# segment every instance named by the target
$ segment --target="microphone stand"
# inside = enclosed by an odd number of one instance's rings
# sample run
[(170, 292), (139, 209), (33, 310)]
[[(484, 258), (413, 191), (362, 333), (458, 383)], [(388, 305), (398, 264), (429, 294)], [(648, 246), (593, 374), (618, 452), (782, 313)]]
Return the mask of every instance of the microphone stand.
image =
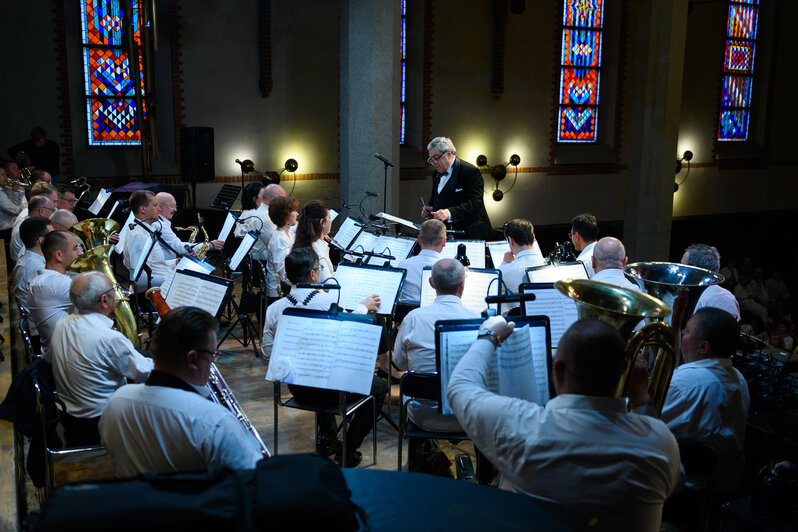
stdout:
[(389, 164), (386, 160), (380, 159), (384, 166), (384, 182), (383, 205), (383, 212), (388, 212), (387, 209), (387, 172)]

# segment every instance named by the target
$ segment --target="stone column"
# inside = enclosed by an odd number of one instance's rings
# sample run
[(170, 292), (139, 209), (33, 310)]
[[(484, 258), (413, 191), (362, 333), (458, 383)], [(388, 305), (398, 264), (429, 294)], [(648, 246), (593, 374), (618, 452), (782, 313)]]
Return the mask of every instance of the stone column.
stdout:
[[(383, 211), (383, 200), (387, 197), (386, 210), (396, 212), (399, 202), (399, 131), (400, 3), (394, 0), (341, 0), (340, 125), (340, 196), (355, 205), (363, 198), (366, 190), (378, 193), (380, 197), (367, 199), (363, 204), (367, 214)], [(376, 151), (396, 165), (388, 170), (387, 190), (384, 190), (384, 164), (373, 156)], [(351, 215), (358, 217), (359, 213), (354, 205)]]
[(633, 3), (633, 33), (630, 37), (629, 47), (632, 63), (630, 100), (629, 160), (626, 176), (626, 188), (624, 230), (624, 244), (631, 261), (668, 260), (671, 232), (674, 173), (681, 102), (688, 0), (640, 0)]

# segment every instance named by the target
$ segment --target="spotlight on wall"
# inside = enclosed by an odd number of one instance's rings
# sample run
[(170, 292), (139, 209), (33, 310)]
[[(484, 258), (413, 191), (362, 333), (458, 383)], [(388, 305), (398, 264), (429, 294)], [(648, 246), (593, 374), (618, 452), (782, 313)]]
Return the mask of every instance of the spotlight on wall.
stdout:
[[(269, 184), (279, 184), (281, 179), (281, 174), (287, 171), (293, 173), (295, 173), (298, 168), (298, 163), (294, 158), (290, 158), (285, 161), (284, 166), (281, 170), (277, 171), (269, 171), (264, 174), (264, 183), (268, 185)], [(295, 175), (294, 178), (295, 181)]]
[[(681, 158), (677, 159), (675, 167), (675, 174), (679, 174), (682, 169), (682, 165), (683, 161), (687, 161), (688, 163), (693, 159), (693, 154), (690, 150), (686, 150), (683, 154)], [(689, 176), (691, 166), (688, 164), (686, 173), (684, 179), (680, 183), (675, 181), (674, 182), (673, 192), (674, 194), (678, 191), (680, 186), (686, 181)]]
[[(476, 160), (477, 166), (482, 168), (486, 167), (490, 169), (490, 173), (495, 181), (495, 188), (492, 194), (494, 201), (501, 201), (506, 193), (512, 189), (517, 179), (518, 171), (517, 167), (520, 163), (520, 156), (516, 154), (511, 154), (509, 162), (491, 167), (488, 164), (486, 155), (479, 155)], [(507, 168), (510, 164), (515, 167), (515, 174), (513, 183), (506, 191), (502, 192), (499, 188), (499, 182), (505, 178), (507, 173)]]

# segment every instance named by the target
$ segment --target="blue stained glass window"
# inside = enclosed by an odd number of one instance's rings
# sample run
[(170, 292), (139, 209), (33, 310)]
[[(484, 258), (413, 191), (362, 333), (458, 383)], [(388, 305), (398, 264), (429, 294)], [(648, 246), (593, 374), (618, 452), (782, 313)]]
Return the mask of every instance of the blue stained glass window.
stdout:
[(719, 141), (748, 141), (751, 109), (759, 0), (733, 0), (729, 2), (727, 24), (727, 34), (723, 68), (724, 77), (722, 87), (721, 104), (717, 137)]
[(406, 48), (407, 44), (406, 40), (406, 0), (401, 0), (401, 18), (400, 41), (401, 58), (400, 77), (400, 144), (403, 145), (406, 143), (406, 56)]

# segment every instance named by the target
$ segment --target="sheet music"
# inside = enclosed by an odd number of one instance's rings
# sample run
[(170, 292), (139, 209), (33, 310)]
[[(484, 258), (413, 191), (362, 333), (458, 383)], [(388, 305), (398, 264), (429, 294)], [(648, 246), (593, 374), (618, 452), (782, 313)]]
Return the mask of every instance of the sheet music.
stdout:
[(491, 258), (493, 264), (493, 268), (499, 268), (504, 259), (504, 254), (510, 250), (509, 243), (505, 240), (485, 243)]
[(329, 213), (331, 221), (332, 223), (340, 214), (339, 212), (333, 209), (329, 209)]
[(379, 236), (371, 232), (363, 230), (351, 244), (347, 249), (355, 251), (372, 251), (375, 244)]
[(115, 212), (118, 207), (122, 202), (122, 200), (117, 200), (112, 207), (107, 217), (108, 219), (112, 219)]
[(252, 232), (248, 232), (243, 237), (241, 243), (236, 251), (230, 261), (230, 267), (232, 271), (236, 271), (244, 257), (247, 255), (257, 239), (257, 236)]
[(215, 316), (218, 314), (228, 290), (228, 286), (226, 284), (185, 274), (183, 270), (176, 272), (166, 294), (165, 299), (171, 309), (184, 306), (192, 306), (200, 308)]
[(530, 283), (549, 283), (565, 279), (589, 279), (583, 263), (577, 262), (544, 267), (539, 269), (527, 270), (527, 276)]
[(151, 234), (144, 242), (142, 248), (139, 250), (133, 250), (134, 252), (138, 252), (137, 261), (133, 269), (133, 274), (131, 280), (134, 282), (138, 282), (142, 273), (143, 268), (155, 243), (155, 239)]
[(228, 212), (225, 221), (221, 230), (217, 239), (225, 242), (228, 237), (231, 231), (235, 224), (236, 216), (232, 212)]
[(376, 214), (376, 216), (384, 219), (388, 221), (412, 228), (420, 231), (420, 225), (408, 220), (404, 219), (382, 212)]
[[(134, 223), (135, 218), (133, 213), (131, 212), (122, 226), (119, 232), (119, 239), (114, 249), (118, 254), (122, 254), (124, 250), (125, 241), (130, 230), (130, 225)], [(117, 201), (117, 206), (119, 203)]]
[[(454, 369), (477, 338), (478, 329), (479, 325), (475, 325), (473, 330), (463, 330), (442, 332), (440, 336), (440, 368), (441, 390), (441, 408), (443, 414), (454, 414), (445, 393), (448, 388), (449, 380)], [(495, 390), (498, 382), (495, 364), (497, 358), (494, 356), (491, 362), (491, 367), (487, 377), (489, 390)]]
[[(372, 249), (375, 253), (379, 253), (393, 256), (397, 258), (390, 261), (391, 267), (397, 268), (400, 262), (410, 256), (417, 240), (405, 237), (401, 238), (388, 235), (381, 235), (375, 242)], [(369, 257), (364, 263), (371, 264), (380, 265), (384, 264), (385, 259), (373, 257)]]
[(278, 380), (288, 383), (319, 388), (352, 392), (368, 395), (370, 392), (381, 332), (381, 326), (355, 321), (285, 315), (280, 319), (265, 380)]
[(333, 239), (337, 245), (344, 249), (354, 249), (349, 247), (361, 229), (361, 227), (357, 225), (355, 220), (348, 216), (342, 223)]
[(381, 304), (377, 314), (391, 314), (404, 277), (404, 270), (390, 270), (358, 267), (341, 263), (336, 271), (334, 276), (341, 286), (339, 305), (344, 309), (353, 310), (365, 299), (377, 293), (380, 297)]
[(177, 271), (187, 270), (210, 275), (214, 272), (215, 268), (214, 266), (206, 262), (197, 260), (196, 258), (188, 256), (183, 256), (177, 264), (174, 270), (167, 275), (161, 287), (161, 291), (163, 294), (167, 294)]
[(441, 258), (455, 258), (459, 244), (465, 244), (466, 248), (466, 254), (471, 263), (469, 267), (476, 268), (480, 268), (484, 269), (486, 267), (485, 254), (485, 241), (467, 240), (447, 240), (447, 241), (441, 252)]
[(523, 293), (534, 293), (537, 299), (524, 302), (526, 315), (530, 316), (537, 315), (549, 316), (550, 324), (552, 348), (557, 349), (561, 337), (570, 325), (578, 320), (578, 314), (576, 301), (566, 296), (560, 292), (549, 283), (541, 283), (542, 286), (531, 287), (527, 285), (522, 285)]
[(98, 194), (94, 201), (88, 209), (94, 216), (98, 215), (103, 206), (112, 193), (112, 189), (101, 189)]
[[(489, 284), (491, 289), (490, 295), (499, 295), (500, 284), (498, 280), (492, 281), (498, 278), (498, 272), (493, 270), (485, 271), (478, 271), (467, 269), (466, 274), (465, 289), (461, 300), (463, 305), (467, 308), (480, 312), (486, 307), (485, 299)], [(431, 277), (431, 267), (426, 267), (422, 273), (420, 306), (426, 306), (432, 304), (436, 296), (436, 292), (430, 285), (429, 280)]]

